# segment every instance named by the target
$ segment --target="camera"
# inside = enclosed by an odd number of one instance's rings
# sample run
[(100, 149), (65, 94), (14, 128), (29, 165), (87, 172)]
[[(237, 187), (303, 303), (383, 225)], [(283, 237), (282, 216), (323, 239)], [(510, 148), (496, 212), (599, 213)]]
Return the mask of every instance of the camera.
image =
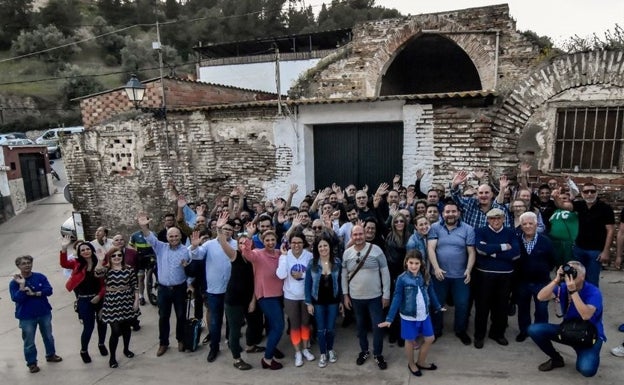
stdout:
[(571, 276), (574, 280), (577, 276), (577, 270), (572, 266), (568, 264), (566, 264), (562, 266), (562, 270), (563, 274), (559, 275), (562, 280), (566, 275)]

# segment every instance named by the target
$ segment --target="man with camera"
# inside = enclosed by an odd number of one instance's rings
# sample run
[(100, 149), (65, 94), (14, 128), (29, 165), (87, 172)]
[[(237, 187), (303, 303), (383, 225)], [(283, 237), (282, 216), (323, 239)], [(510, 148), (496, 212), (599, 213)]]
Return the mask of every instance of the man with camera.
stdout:
[(586, 377), (591, 377), (596, 374), (600, 361), (600, 351), (603, 343), (606, 339), (602, 322), (603, 308), (602, 295), (597, 286), (585, 281), (586, 272), (584, 265), (577, 261), (571, 261), (558, 268), (556, 277), (538, 293), (537, 298), (541, 301), (547, 301), (553, 299), (561, 305), (561, 313), (556, 315), (564, 320), (560, 325), (545, 323), (536, 323), (529, 326), (528, 334), (543, 352), (551, 358), (537, 367), (541, 371), (547, 371), (564, 366), (563, 357), (553, 347), (553, 341), (571, 346), (577, 353), (576, 370)]

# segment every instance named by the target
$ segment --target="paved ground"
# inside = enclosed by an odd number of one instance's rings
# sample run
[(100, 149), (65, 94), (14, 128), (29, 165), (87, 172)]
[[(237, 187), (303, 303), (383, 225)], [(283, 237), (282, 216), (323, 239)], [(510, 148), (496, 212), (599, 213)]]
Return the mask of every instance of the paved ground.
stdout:
[[(78, 354), (81, 327), (72, 307), (74, 296), (63, 288), (65, 279), (58, 264), (59, 226), (71, 213), (71, 205), (65, 202), (61, 193), (33, 204), (23, 213), (0, 226), (0, 276), (4, 282), (0, 285), (0, 375), (2, 384), (24, 384), (109, 385), (151, 383), (160, 384), (265, 384), (269, 385), (329, 383), (350, 384), (405, 384), (423, 382), (441, 384), (551, 384), (622, 384), (624, 359), (610, 356), (609, 349), (622, 341), (624, 334), (617, 332), (617, 325), (624, 320), (622, 313), (624, 302), (624, 272), (604, 271), (601, 283), (605, 296), (605, 328), (609, 340), (603, 347), (600, 370), (594, 379), (585, 379), (575, 371), (573, 351), (566, 347), (561, 347), (567, 366), (549, 373), (539, 373), (536, 366), (546, 359), (530, 340), (520, 343), (513, 342), (517, 329), (515, 318), (510, 320), (511, 328), (506, 332), (511, 345), (502, 348), (489, 339), (482, 350), (463, 345), (449, 331), (431, 348), (430, 359), (440, 367), (437, 372), (426, 372), (422, 378), (414, 378), (407, 370), (402, 348), (384, 345), (384, 354), (389, 364), (388, 370), (380, 372), (371, 360), (361, 367), (356, 367), (357, 344), (354, 328), (337, 330), (337, 350), (340, 360), (324, 369), (317, 368), (316, 362), (306, 364), (301, 368), (295, 368), (286, 335), (279, 346), (288, 356), (284, 359), (285, 369), (275, 372), (259, 369), (259, 354), (243, 356), (255, 367), (251, 371), (241, 372), (233, 368), (229, 352), (224, 344), (217, 361), (211, 364), (206, 362), (207, 349), (203, 347), (193, 353), (179, 353), (174, 348), (162, 357), (156, 357), (157, 341), (157, 309), (150, 305), (142, 307), (142, 330), (133, 334), (131, 345), (136, 357), (129, 359), (119, 355), (119, 369), (109, 369), (107, 358), (99, 357), (94, 338), (89, 350), (95, 362), (88, 365), (82, 363)], [(30, 254), (36, 257), (34, 268), (48, 276), (55, 290), (52, 298), (54, 332), (58, 354), (65, 358), (61, 364), (49, 364), (40, 361), (41, 373), (29, 374), (24, 364), (20, 331), (13, 316), (14, 308), (8, 292), (8, 283), (16, 269), (13, 263), (15, 257), (22, 254)], [(37, 344), (42, 359), (42, 343), (38, 337)], [(452, 309), (446, 319), (452, 319)]]

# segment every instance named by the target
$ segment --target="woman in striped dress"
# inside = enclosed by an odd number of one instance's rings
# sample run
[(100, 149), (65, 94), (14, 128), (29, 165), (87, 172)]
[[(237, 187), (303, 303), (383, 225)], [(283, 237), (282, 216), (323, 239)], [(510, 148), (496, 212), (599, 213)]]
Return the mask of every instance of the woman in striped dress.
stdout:
[(105, 285), (106, 289), (101, 312), (101, 320), (111, 325), (111, 335), (109, 339), (109, 345), (110, 355), (109, 366), (112, 368), (118, 368), (118, 363), (116, 360), (116, 351), (120, 336), (122, 337), (124, 346), (123, 352), (126, 357), (130, 358), (134, 357), (134, 353), (129, 350), (129, 345), (131, 334), (131, 326), (135, 318), (140, 314), (139, 307), (139, 300), (138, 283), (136, 275), (132, 267), (125, 265), (123, 252), (120, 248), (113, 247), (107, 252), (105, 260), (105, 269), (102, 273), (105, 278)]

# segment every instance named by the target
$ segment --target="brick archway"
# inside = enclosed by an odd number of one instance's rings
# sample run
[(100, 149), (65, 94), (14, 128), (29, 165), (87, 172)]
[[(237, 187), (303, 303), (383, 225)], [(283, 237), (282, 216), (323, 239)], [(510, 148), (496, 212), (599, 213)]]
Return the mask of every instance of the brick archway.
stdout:
[(394, 29), (392, 34), (388, 36), (384, 46), (380, 48), (370, 62), (377, 67), (372, 69), (371, 73), (377, 74), (375, 81), (375, 96), (379, 96), (382, 84), (383, 76), (396, 58), (410, 42), (422, 35), (424, 31), (431, 31), (440, 30), (440, 34), (452, 41), (470, 57), (481, 79), (481, 89), (494, 89), (494, 43), (491, 52), (485, 49), (479, 37), (481, 35), (473, 33), (460, 33), (466, 31), (466, 27), (460, 25), (449, 19), (435, 15), (428, 15), (425, 19), (412, 20), (400, 29)]
[[(549, 64), (537, 69), (522, 80), (518, 82), (516, 87), (509, 92), (497, 113), (493, 123), (493, 134), (496, 138), (492, 143), (493, 150), (510, 156), (504, 158), (510, 159), (516, 152), (517, 142), (527, 122), (536, 110), (557, 95), (567, 90), (588, 85), (608, 84), (624, 88), (624, 51), (593, 51), (564, 55), (554, 58)], [(511, 164), (502, 164), (499, 166), (511, 166)]]

